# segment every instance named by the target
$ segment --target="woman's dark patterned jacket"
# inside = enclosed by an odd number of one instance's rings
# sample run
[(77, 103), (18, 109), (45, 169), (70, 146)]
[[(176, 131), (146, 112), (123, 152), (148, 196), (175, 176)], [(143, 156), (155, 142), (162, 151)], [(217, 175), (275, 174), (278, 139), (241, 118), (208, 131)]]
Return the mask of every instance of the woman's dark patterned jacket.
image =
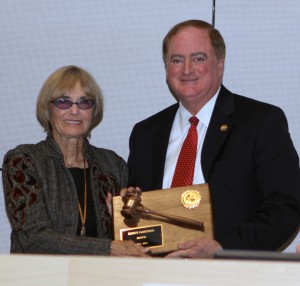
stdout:
[(21, 145), (10, 151), (5, 155), (3, 165), (3, 187), (7, 214), (12, 228), (11, 239), (11, 253), (80, 254), (109, 255), (111, 239), (113, 235), (112, 220), (105, 203), (106, 192), (110, 192), (114, 195), (118, 195), (121, 188), (127, 186), (128, 173), (125, 161), (112, 151), (95, 147), (89, 144), (88, 140), (85, 140), (84, 147), (86, 157), (90, 169), (91, 187), (95, 204), (98, 238), (80, 237), (75, 235), (78, 224), (78, 209), (76, 188), (71, 174), (65, 166), (62, 153), (52, 137), (47, 137), (46, 140), (34, 145)]

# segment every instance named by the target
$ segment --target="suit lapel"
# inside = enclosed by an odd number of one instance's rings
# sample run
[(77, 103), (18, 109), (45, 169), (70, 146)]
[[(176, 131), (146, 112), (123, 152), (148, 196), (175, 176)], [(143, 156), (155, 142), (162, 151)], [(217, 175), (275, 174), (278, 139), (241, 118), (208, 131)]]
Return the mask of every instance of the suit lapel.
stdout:
[(209, 176), (211, 168), (216, 157), (222, 147), (234, 124), (234, 119), (232, 115), (234, 112), (234, 107), (233, 94), (227, 90), (224, 86), (222, 86), (216, 102), (210, 122), (208, 128), (205, 139), (203, 144), (201, 156), (201, 164), (204, 177), (207, 183)]
[[(209, 174), (213, 163), (218, 153), (222, 147), (234, 124), (234, 117), (233, 119), (234, 107), (233, 94), (223, 86), (222, 86), (216, 102), (203, 145), (202, 149), (201, 160), (202, 169), (205, 180), (208, 181)], [(148, 166), (152, 169), (152, 185), (151, 189), (161, 189), (162, 187), (164, 168), (170, 133), (174, 119), (176, 113), (179, 105), (175, 104), (166, 110), (158, 121), (153, 133), (152, 144), (153, 148), (152, 153), (152, 166)]]

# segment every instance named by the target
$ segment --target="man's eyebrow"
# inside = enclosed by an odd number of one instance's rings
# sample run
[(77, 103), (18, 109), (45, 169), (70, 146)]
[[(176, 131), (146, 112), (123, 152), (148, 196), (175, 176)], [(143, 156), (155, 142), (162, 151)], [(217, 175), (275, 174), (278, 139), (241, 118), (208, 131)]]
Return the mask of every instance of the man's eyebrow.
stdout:
[[(203, 52), (196, 52), (191, 54), (192, 57), (201, 55), (202, 56), (206, 58), (208, 58), (207, 53)], [(170, 58), (171, 59), (176, 58), (174, 57), (180, 58), (184, 58), (184, 56), (180, 54), (172, 54)]]
[(197, 56), (201, 55), (205, 57), (206, 59), (208, 56), (207, 57), (207, 53), (201, 52), (198, 52), (190, 54), (193, 56)]
[(184, 56), (179, 54), (172, 54), (170, 58), (171, 59), (175, 57), (184, 58)]

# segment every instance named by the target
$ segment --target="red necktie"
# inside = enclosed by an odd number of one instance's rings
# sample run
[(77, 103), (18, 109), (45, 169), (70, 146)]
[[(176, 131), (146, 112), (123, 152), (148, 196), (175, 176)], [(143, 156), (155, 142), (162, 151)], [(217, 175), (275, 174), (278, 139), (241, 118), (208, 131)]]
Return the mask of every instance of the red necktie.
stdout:
[(198, 137), (197, 131), (197, 127), (199, 120), (197, 117), (194, 116), (189, 119), (191, 125), (186, 138), (182, 146), (177, 162), (172, 182), (171, 187), (178, 187), (192, 185), (193, 181), (194, 172), (196, 157)]

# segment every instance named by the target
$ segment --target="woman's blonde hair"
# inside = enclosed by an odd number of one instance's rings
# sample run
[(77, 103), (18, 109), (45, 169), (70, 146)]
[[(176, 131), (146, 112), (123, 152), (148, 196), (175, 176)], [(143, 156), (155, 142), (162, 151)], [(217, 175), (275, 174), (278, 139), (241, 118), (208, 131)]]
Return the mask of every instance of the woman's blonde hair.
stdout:
[(95, 102), (91, 124), (85, 137), (89, 137), (92, 129), (100, 123), (103, 117), (104, 99), (100, 88), (93, 76), (83, 69), (76, 66), (71, 65), (69, 66), (65, 66), (58, 69), (49, 76), (42, 87), (37, 99), (36, 110), (37, 119), (48, 135), (52, 135), (52, 128), (50, 122), (50, 111), (49, 104), (58, 98), (66, 96), (74, 90), (77, 83), (80, 83), (82, 89), (87, 97), (93, 99)]

